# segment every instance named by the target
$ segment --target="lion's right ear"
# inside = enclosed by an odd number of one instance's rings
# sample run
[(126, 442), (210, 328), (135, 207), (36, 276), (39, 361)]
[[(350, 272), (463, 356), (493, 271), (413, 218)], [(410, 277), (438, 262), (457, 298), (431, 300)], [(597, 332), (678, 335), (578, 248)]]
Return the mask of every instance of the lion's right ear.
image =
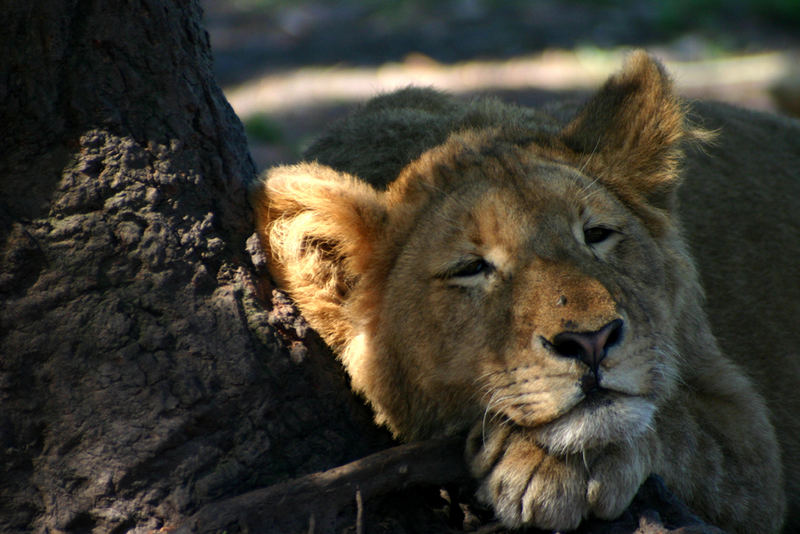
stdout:
[(629, 56), (622, 70), (609, 78), (600, 90), (586, 104), (578, 114), (560, 133), (561, 140), (580, 160), (577, 165), (612, 190), (655, 231), (662, 229), (673, 210), (680, 178), (679, 163), (683, 154), (683, 141), (690, 139), (708, 139), (708, 134), (687, 124), (685, 105), (675, 93), (671, 79), (662, 65), (644, 51), (637, 51)]
[(271, 272), (279, 284), (288, 291), (312, 326), (333, 346), (345, 341), (350, 327), (344, 315), (343, 305), (353, 287), (368, 269), (386, 220), (386, 210), (382, 194), (361, 180), (316, 163), (303, 163), (298, 165), (276, 167), (268, 171), (251, 190), (250, 199), (255, 212), (257, 232), (267, 255)]

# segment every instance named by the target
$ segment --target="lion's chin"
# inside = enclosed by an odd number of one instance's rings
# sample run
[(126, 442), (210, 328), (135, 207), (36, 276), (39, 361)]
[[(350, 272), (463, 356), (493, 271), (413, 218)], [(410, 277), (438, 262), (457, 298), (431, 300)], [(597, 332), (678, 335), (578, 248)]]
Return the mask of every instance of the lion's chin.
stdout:
[(650, 429), (656, 408), (653, 403), (640, 397), (630, 396), (617, 393), (605, 392), (601, 399), (587, 399), (577, 405), (561, 417), (533, 429), (537, 442), (552, 453), (557, 455), (578, 453), (617, 442), (630, 442)]

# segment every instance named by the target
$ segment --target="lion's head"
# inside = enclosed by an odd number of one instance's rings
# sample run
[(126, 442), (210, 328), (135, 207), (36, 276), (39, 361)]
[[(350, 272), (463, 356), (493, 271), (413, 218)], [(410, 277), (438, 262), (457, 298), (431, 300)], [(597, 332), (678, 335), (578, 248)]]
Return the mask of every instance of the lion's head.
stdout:
[(700, 301), (693, 267), (681, 244), (673, 214), (681, 141), (697, 134), (685, 125), (684, 112), (660, 66), (644, 54), (636, 54), (571, 121), (557, 128), (522, 121), (461, 128), (403, 168), (384, 191), (356, 177), (314, 162), (272, 169), (254, 193), (258, 230), (270, 257), (272, 274), (291, 294), (312, 325), (337, 352), (352, 378), (353, 387), (367, 398), (381, 422), (406, 439), (464, 431), (489, 418), (532, 429), (538, 443), (550, 451), (567, 453), (634, 438), (649, 429), (655, 413), (675, 388), (681, 366), (676, 349), (685, 303)]

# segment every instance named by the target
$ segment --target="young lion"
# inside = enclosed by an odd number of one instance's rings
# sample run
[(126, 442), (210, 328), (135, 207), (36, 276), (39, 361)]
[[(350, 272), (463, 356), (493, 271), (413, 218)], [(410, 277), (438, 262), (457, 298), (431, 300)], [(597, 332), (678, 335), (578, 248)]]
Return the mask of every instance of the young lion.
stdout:
[[(796, 518), (798, 488), (800, 300), (800, 126), (795, 122), (718, 105), (688, 106), (677, 98), (661, 65), (640, 51), (577, 112), (566, 105), (539, 112), (485, 99), (466, 104), (429, 89), (408, 89), (374, 99), (330, 131), (309, 150), (307, 163), (271, 169), (252, 192), (257, 227), (277, 281), (289, 291), (310, 323), (337, 352), (355, 387), (372, 405), (377, 419), (404, 440), (465, 433), (468, 465), (481, 481), (479, 494), (507, 525), (569, 530), (590, 515), (612, 519), (623, 511), (649, 473), (659, 473), (670, 487), (711, 522), (737, 533), (780, 531), (788, 501), (789, 523)], [(690, 246), (709, 294), (706, 302)]]

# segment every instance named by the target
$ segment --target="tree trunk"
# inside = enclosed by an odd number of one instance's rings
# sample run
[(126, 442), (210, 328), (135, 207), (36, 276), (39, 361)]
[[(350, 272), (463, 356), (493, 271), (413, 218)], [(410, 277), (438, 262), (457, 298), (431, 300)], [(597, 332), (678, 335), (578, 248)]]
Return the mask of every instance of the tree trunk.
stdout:
[(353, 460), (387, 443), (385, 436), (372, 429), (367, 412), (352, 398), (340, 370), (321, 345), (313, 341), (285, 302), (272, 306), (272, 289), (260, 281), (246, 244), (253, 227), (245, 189), (255, 173), (241, 125), (213, 80), (209, 44), (198, 2), (56, 0), (3, 3), (0, 45), (0, 137), (0, 503), (0, 532), (145, 532), (167, 526), (208, 501)]

